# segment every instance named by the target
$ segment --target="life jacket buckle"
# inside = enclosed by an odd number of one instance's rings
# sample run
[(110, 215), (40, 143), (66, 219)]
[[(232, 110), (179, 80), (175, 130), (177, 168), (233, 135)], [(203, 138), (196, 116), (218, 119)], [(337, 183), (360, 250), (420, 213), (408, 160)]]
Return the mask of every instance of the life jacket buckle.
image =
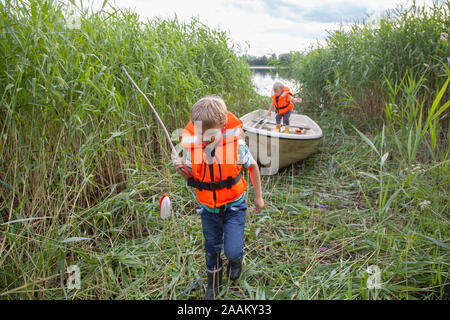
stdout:
[(232, 176), (228, 176), (226, 180), (226, 185), (227, 189), (231, 189), (233, 184), (233, 178)]

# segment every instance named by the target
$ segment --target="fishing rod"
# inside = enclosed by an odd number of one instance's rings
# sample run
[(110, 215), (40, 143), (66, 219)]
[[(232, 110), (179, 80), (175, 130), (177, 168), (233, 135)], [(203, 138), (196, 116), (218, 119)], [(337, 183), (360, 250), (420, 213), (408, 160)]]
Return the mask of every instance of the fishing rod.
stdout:
[[(178, 157), (178, 153), (175, 148), (171, 140), (168, 132), (166, 127), (160, 117), (150, 101), (147, 97), (137, 85), (127, 71), (124, 66), (120, 66), (122, 70), (131, 82), (136, 89), (144, 98), (152, 110), (158, 121), (163, 130), (172, 152), (172, 157), (173, 161)], [(159, 204), (160, 210), (160, 214), (161, 218), (165, 219), (170, 218), (172, 209), (170, 199), (168, 195), (164, 194), (161, 199)], [(190, 171), (184, 161), (182, 161), (184, 174), (190, 175)], [(142, 113), (141, 108), (139, 110), (141, 114), (142, 119), (145, 125), (148, 127)]]
[(163, 130), (169, 144), (173, 153), (177, 155), (177, 153), (173, 144), (171, 140), (168, 132), (164, 124), (159, 116), (157, 112), (147, 97), (137, 85), (127, 71), (123, 65), (121, 68), (133, 85), (146, 101), (152, 110), (156, 117)]
[[(178, 153), (175, 148), (172, 142), (166, 127), (160, 117), (156, 110), (153, 106), (149, 99), (147, 97), (137, 85), (127, 71), (124, 66), (120, 66), (122, 70), (128, 78), (136, 89), (146, 101), (152, 110), (162, 128), (168, 142), (172, 152), (173, 157), (174, 156), (178, 156)], [(183, 161), (184, 171), (189, 175), (189, 171), (185, 163)], [(141, 111), (141, 116), (143, 117), (142, 113)]]

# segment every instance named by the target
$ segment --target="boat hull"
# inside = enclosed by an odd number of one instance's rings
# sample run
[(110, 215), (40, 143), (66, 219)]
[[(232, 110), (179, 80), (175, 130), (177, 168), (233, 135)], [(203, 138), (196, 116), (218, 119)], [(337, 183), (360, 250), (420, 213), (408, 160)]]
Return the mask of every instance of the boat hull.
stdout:
[(323, 135), (319, 126), (311, 119), (304, 115), (293, 114), (291, 117), (291, 126), (306, 127), (305, 133), (301, 134), (291, 133), (281, 133), (274, 131), (274, 117), (265, 119), (268, 124), (258, 129), (258, 122), (254, 120), (266, 115), (267, 111), (263, 110), (257, 110), (240, 118), (243, 122), (243, 135), (246, 142), (253, 157), (257, 160), (261, 167), (261, 174), (266, 175), (271, 175), (276, 174), (279, 170), (308, 157), (311, 154), (317, 151), (320, 141)]

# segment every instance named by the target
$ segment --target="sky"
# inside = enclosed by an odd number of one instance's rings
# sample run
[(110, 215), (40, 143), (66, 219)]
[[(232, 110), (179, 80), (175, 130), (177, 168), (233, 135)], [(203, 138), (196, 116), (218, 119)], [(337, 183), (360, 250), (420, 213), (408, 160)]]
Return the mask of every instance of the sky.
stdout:
[[(412, 0), (267, 0), (125, 0), (108, 1), (116, 7), (128, 8), (136, 11), (140, 16), (144, 20), (158, 16), (164, 18), (177, 16), (180, 20), (187, 21), (196, 16), (205, 24), (213, 28), (228, 31), (230, 37), (235, 45), (236, 52), (259, 56), (264, 55), (287, 53), (291, 51), (303, 51), (318, 43), (324, 43), (327, 35), (327, 30), (335, 30), (341, 25), (348, 25), (356, 21), (360, 21), (369, 15), (373, 17), (380, 16), (386, 9), (392, 9), (401, 5), (410, 5)], [(94, 9), (102, 6), (104, 0), (91, 0)], [(432, 0), (416, 0), (416, 4), (432, 5)]]

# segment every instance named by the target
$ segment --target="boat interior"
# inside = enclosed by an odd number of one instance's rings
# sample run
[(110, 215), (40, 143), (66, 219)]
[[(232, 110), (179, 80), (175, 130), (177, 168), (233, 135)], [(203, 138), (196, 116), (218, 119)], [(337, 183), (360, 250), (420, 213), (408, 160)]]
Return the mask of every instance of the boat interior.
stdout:
[(292, 113), (290, 117), (289, 133), (285, 133), (285, 126), (282, 124), (280, 132), (276, 131), (276, 127), (275, 112), (270, 116), (267, 115), (267, 110), (263, 110), (259, 109), (245, 115), (241, 119), (244, 126), (244, 130), (250, 132), (261, 135), (274, 136), (281, 138), (292, 139), (297, 139), (301, 140), (306, 139), (320, 139), (323, 134), (321, 128), (311, 119), (308, 116), (300, 114)]

